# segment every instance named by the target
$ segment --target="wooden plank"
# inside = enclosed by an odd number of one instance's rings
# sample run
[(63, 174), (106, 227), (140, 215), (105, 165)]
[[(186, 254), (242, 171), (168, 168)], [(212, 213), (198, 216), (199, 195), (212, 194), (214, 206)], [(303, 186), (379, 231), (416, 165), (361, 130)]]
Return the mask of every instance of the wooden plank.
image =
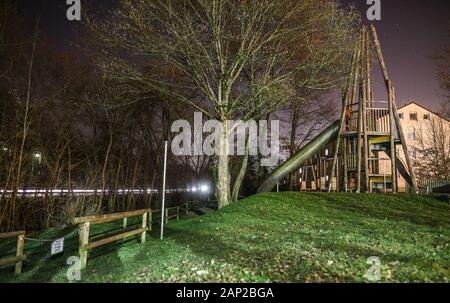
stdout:
[(177, 215), (175, 214), (169, 216), (167, 216), (166, 219), (169, 220), (175, 218), (177, 218)]
[(123, 233), (106, 238), (95, 242), (89, 243), (85, 246), (87, 250), (91, 250), (96, 248), (119, 240), (137, 235), (147, 231), (149, 227), (144, 227), (146, 228), (142, 228), (135, 230)]
[[(17, 248), (16, 257), (21, 259), (22, 258), (23, 258), (24, 245), (25, 239), (25, 235), (19, 235), (17, 243)], [(22, 270), (22, 261), (20, 261), (16, 263), (15, 270), (15, 274), (17, 275), (21, 274)]]
[(1, 259), (0, 260), (0, 266), (7, 265), (15, 264), (16, 263), (26, 261), (27, 257), (24, 255), (23, 255), (19, 257), (17, 256), (9, 257)]
[(24, 231), (13, 231), (15, 232), (0, 233), (0, 239), (4, 239), (13, 238), (17, 237), (21, 235), (25, 235), (26, 232)]
[(133, 211), (127, 212), (119, 213), (103, 215), (93, 216), (74, 218), (72, 221), (73, 224), (80, 224), (84, 223), (89, 222), (92, 224), (96, 224), (109, 222), (119, 220), (126, 218), (139, 216), (149, 212), (152, 210), (150, 209), (144, 209), (142, 210)]

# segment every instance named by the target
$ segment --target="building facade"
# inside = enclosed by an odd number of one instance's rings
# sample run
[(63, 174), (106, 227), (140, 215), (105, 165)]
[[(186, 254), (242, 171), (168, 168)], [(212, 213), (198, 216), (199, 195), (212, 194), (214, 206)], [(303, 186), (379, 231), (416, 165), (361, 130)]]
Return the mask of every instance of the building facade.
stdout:
[[(411, 102), (399, 108), (398, 110), (400, 121), (402, 126), (411, 160), (412, 160), (416, 175), (419, 183), (423, 183), (428, 178), (442, 178), (442, 176), (436, 176), (437, 173), (433, 172), (433, 166), (439, 165), (439, 161), (446, 162), (441, 158), (450, 157), (450, 121), (438, 113), (434, 112), (422, 105), (415, 102)], [(400, 176), (398, 181), (399, 191), (406, 191), (406, 181)], [(402, 149), (398, 147), (397, 153), (403, 162), (405, 159)], [(448, 169), (448, 167), (440, 167), (444, 170)], [(433, 154), (427, 155), (432, 152)]]

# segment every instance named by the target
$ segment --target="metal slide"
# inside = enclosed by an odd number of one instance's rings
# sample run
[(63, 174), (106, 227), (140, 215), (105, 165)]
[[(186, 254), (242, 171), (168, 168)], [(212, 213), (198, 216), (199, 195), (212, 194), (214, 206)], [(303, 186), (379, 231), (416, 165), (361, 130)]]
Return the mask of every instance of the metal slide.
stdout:
[[(287, 160), (276, 169), (266, 181), (262, 184), (258, 190), (258, 192), (271, 192), (285, 177), (299, 168), (308, 160), (312, 157), (329, 143), (337, 138), (339, 131), (340, 121), (337, 120), (325, 130), (297, 152), (296, 154)], [(403, 162), (397, 156), (396, 162), (398, 171), (409, 184), (412, 184), (412, 180)]]
[(276, 169), (266, 181), (262, 184), (258, 190), (258, 192), (271, 192), (276, 186), (279, 183), (288, 175), (303, 165), (305, 161), (309, 160), (311, 158), (323, 148), (330, 142), (336, 139), (338, 135), (340, 126), (340, 120), (337, 120), (325, 130), (297, 152), (296, 154), (287, 160)]

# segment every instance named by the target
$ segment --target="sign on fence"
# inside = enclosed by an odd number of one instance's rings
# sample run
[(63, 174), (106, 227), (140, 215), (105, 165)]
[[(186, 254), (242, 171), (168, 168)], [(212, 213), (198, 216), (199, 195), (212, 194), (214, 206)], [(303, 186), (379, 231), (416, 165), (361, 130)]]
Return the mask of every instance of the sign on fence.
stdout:
[(51, 254), (52, 256), (55, 255), (62, 253), (64, 250), (64, 238), (60, 238), (52, 242), (51, 249)]

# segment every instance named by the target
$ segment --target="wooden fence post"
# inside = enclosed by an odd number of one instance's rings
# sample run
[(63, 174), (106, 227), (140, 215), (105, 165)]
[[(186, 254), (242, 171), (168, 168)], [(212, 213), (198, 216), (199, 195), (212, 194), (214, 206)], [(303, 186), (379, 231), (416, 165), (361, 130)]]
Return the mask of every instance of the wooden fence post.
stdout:
[[(147, 226), (147, 213), (144, 213), (142, 219), (142, 228), (145, 229)], [(146, 232), (145, 230), (142, 232), (141, 237), (141, 244), (144, 243), (145, 243), (146, 239)]]
[(81, 268), (82, 269), (86, 268), (88, 253), (88, 251), (87, 246), (89, 242), (89, 238), (90, 222), (85, 222), (87, 223), (82, 224), (80, 228), (79, 237), (80, 242), (79, 245), (79, 252), (80, 256)]
[(153, 219), (152, 213), (151, 210), (148, 214), (149, 222), (148, 227), (150, 232), (152, 231)]
[(168, 224), (169, 218), (168, 220), (169, 213), (169, 209), (166, 209), (165, 212), (165, 224)]
[(178, 207), (176, 208), (177, 212), (177, 220), (179, 220), (180, 214), (180, 207)]
[[(19, 235), (18, 238), (17, 247), (17, 251), (16, 256), (20, 258), (24, 257), (23, 256), (24, 244), (25, 239), (25, 235)], [(22, 261), (18, 262), (17, 261), (15, 268), (15, 274), (17, 275), (21, 274), (22, 270)]]
[(127, 223), (128, 219), (127, 221), (128, 218), (124, 218), (123, 221), (123, 229), (125, 230), (127, 227)]
[(188, 215), (189, 205), (188, 207), (189, 202), (186, 202), (186, 206), (185, 204), (186, 210), (186, 215)]

